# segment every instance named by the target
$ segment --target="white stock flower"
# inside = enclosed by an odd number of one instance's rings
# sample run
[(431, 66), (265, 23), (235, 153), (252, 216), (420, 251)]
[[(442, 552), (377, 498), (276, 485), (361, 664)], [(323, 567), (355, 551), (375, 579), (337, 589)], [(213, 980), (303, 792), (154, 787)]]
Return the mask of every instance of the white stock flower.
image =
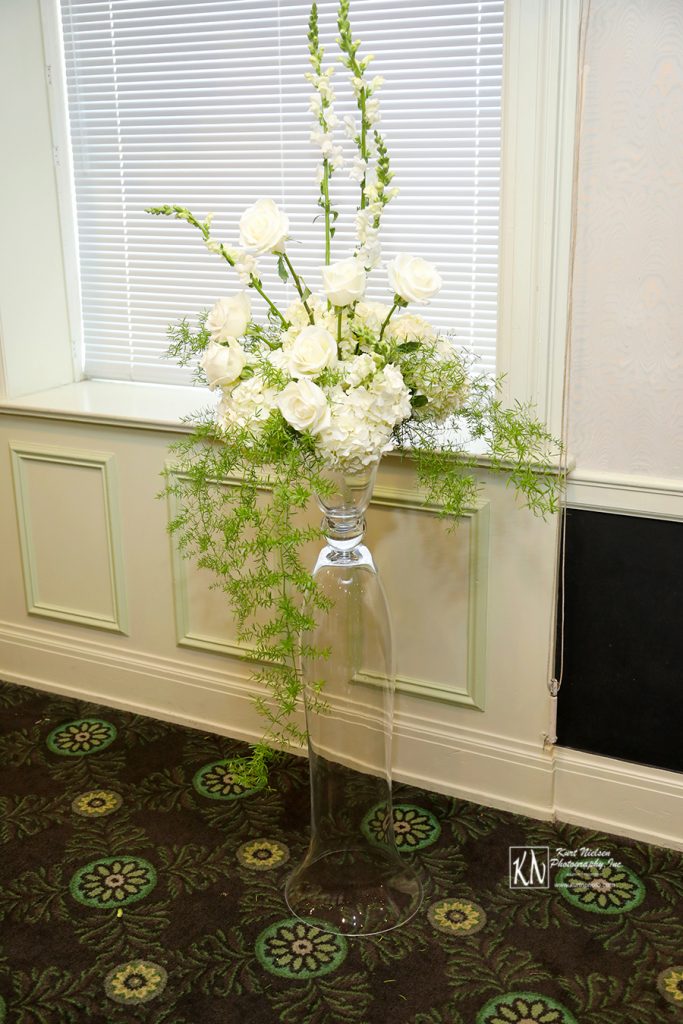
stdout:
[(334, 336), (325, 328), (315, 324), (311, 324), (301, 330), (291, 344), (286, 346), (287, 367), (291, 376), (297, 378), (318, 376), (323, 370), (336, 364), (337, 360), (337, 346)]
[(435, 266), (422, 258), (405, 254), (398, 254), (387, 266), (389, 281), (394, 293), (398, 295), (407, 302), (413, 302), (419, 304), (426, 304), (441, 288), (442, 280)]
[(366, 274), (362, 264), (354, 257), (350, 257), (322, 268), (323, 287), (330, 302), (335, 306), (340, 307), (348, 305), (361, 298), (364, 294), (366, 283)]
[(246, 249), (259, 254), (270, 252), (282, 252), (289, 229), (289, 221), (287, 216), (271, 198), (257, 200), (252, 206), (245, 210), (240, 219), (240, 239), (242, 246)]
[(229, 338), (237, 338), (243, 335), (249, 322), (251, 314), (251, 302), (246, 292), (241, 292), (231, 297), (220, 299), (212, 308), (207, 317), (206, 326), (210, 333), (212, 341), (225, 341)]
[(227, 387), (238, 379), (246, 363), (246, 354), (239, 344), (233, 340), (227, 346), (212, 341), (204, 351), (200, 360), (200, 364), (206, 375), (209, 387), (212, 391), (217, 387)]
[(300, 432), (307, 431), (312, 434), (317, 434), (329, 424), (330, 418), (330, 409), (325, 393), (320, 387), (310, 380), (304, 378), (297, 381), (292, 381), (279, 393), (276, 403), (285, 420), (296, 430)]

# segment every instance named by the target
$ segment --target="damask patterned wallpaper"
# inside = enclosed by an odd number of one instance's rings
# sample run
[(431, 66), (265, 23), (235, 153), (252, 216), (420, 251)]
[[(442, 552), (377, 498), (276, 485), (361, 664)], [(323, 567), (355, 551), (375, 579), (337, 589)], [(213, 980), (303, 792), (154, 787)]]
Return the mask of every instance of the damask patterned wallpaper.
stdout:
[(578, 468), (683, 479), (683, 0), (591, 0), (585, 60), (586, 66), (584, 105), (581, 127), (569, 425), (570, 447)]

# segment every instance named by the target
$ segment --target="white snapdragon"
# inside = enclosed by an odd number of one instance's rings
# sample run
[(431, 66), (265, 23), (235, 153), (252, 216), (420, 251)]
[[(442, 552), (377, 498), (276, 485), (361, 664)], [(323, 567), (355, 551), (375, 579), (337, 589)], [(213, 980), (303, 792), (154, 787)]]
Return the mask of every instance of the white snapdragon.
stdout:
[(354, 76), (351, 80), (351, 85), (354, 95), (358, 101), (360, 97), (361, 91), (364, 89), (365, 85), (363, 78), (358, 76)]
[(233, 340), (227, 345), (211, 342), (204, 351), (200, 361), (200, 365), (205, 373), (209, 387), (212, 391), (218, 387), (227, 387), (235, 382), (239, 377), (246, 363), (246, 354), (239, 344)]
[(378, 232), (373, 232), (373, 237), (368, 236), (368, 238), (364, 244), (360, 246), (357, 252), (357, 257), (368, 272), (378, 267), (381, 261), (381, 246), (379, 241)]
[(225, 341), (229, 338), (238, 338), (244, 334), (251, 317), (251, 305), (249, 297), (245, 291), (231, 297), (220, 299), (212, 308), (207, 316), (206, 327), (210, 333), (212, 341), (216, 342)]
[(290, 382), (277, 396), (277, 405), (285, 420), (296, 430), (300, 432), (307, 432), (315, 435), (327, 427), (330, 421), (330, 408), (324, 391), (316, 384), (308, 379), (304, 378), (300, 380)]
[(351, 257), (322, 268), (323, 287), (329, 300), (334, 306), (341, 307), (349, 305), (362, 297), (364, 293), (366, 284), (366, 275), (363, 265), (355, 257)]
[(240, 237), (241, 245), (247, 250), (258, 254), (283, 252), (289, 229), (289, 220), (286, 214), (278, 208), (277, 204), (271, 199), (265, 198), (257, 201), (243, 213), (240, 222)]
[(363, 159), (359, 156), (355, 156), (352, 161), (349, 171), (349, 177), (360, 184), (367, 175), (368, 171), (368, 162)]
[(407, 302), (413, 302), (419, 304), (426, 304), (441, 288), (442, 280), (435, 266), (422, 258), (405, 254), (399, 254), (387, 266), (389, 281), (394, 293), (398, 295)]
[(241, 282), (246, 285), (250, 284), (252, 276), (256, 275), (257, 269), (257, 260), (255, 256), (245, 251), (237, 250), (234, 259), (234, 268)]
[(344, 126), (345, 132), (348, 138), (354, 140), (358, 132), (357, 124), (355, 120), (352, 116), (348, 114), (344, 116)]
[(316, 377), (325, 369), (334, 366), (337, 362), (337, 345), (334, 337), (326, 328), (315, 324), (310, 324), (300, 331), (292, 342), (283, 347), (287, 360), (287, 368), (292, 377), (298, 378), (307, 377)]
[(381, 121), (380, 105), (378, 99), (371, 98), (366, 101), (365, 110), (366, 121), (371, 128), (376, 125)]
[(376, 75), (371, 79), (370, 84), (370, 91), (374, 93), (375, 92), (382, 87), (385, 81), (384, 77), (381, 75)]

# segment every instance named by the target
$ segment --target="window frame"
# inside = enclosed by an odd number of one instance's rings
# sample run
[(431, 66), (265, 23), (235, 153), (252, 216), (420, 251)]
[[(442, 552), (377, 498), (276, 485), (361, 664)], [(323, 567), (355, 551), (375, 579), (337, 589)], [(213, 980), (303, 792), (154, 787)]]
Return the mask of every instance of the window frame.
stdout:
[[(533, 401), (553, 432), (561, 431), (572, 225), (579, 39), (583, 0), (505, 0), (501, 177), (501, 205), (497, 372), (505, 376), (504, 393), (507, 400)], [(74, 402), (74, 386), (89, 387), (91, 402), (106, 391), (109, 414), (117, 387), (127, 410), (126, 422), (144, 418), (146, 388), (178, 390), (179, 385), (106, 382), (111, 386), (97, 389), (83, 373), (77, 238), (75, 228), (75, 201), (71, 163), (58, 0), (39, 0), (57, 197), (62, 236), (62, 264), (53, 271), (61, 277), (70, 319), (69, 359), (73, 370), (69, 380), (62, 373), (51, 386), (63, 387), (66, 416)], [(31, 405), (30, 395), (20, 401), (8, 373), (4, 388), (13, 410)], [(140, 417), (135, 411), (135, 395), (139, 397)]]

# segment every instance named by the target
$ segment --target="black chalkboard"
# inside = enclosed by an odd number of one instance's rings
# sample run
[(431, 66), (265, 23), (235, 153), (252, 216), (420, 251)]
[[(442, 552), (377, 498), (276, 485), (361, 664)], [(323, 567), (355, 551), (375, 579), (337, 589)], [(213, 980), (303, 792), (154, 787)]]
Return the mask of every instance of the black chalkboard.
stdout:
[(682, 772), (683, 768), (683, 523), (573, 509), (568, 510), (566, 539), (564, 679), (558, 702), (558, 742), (568, 747)]

